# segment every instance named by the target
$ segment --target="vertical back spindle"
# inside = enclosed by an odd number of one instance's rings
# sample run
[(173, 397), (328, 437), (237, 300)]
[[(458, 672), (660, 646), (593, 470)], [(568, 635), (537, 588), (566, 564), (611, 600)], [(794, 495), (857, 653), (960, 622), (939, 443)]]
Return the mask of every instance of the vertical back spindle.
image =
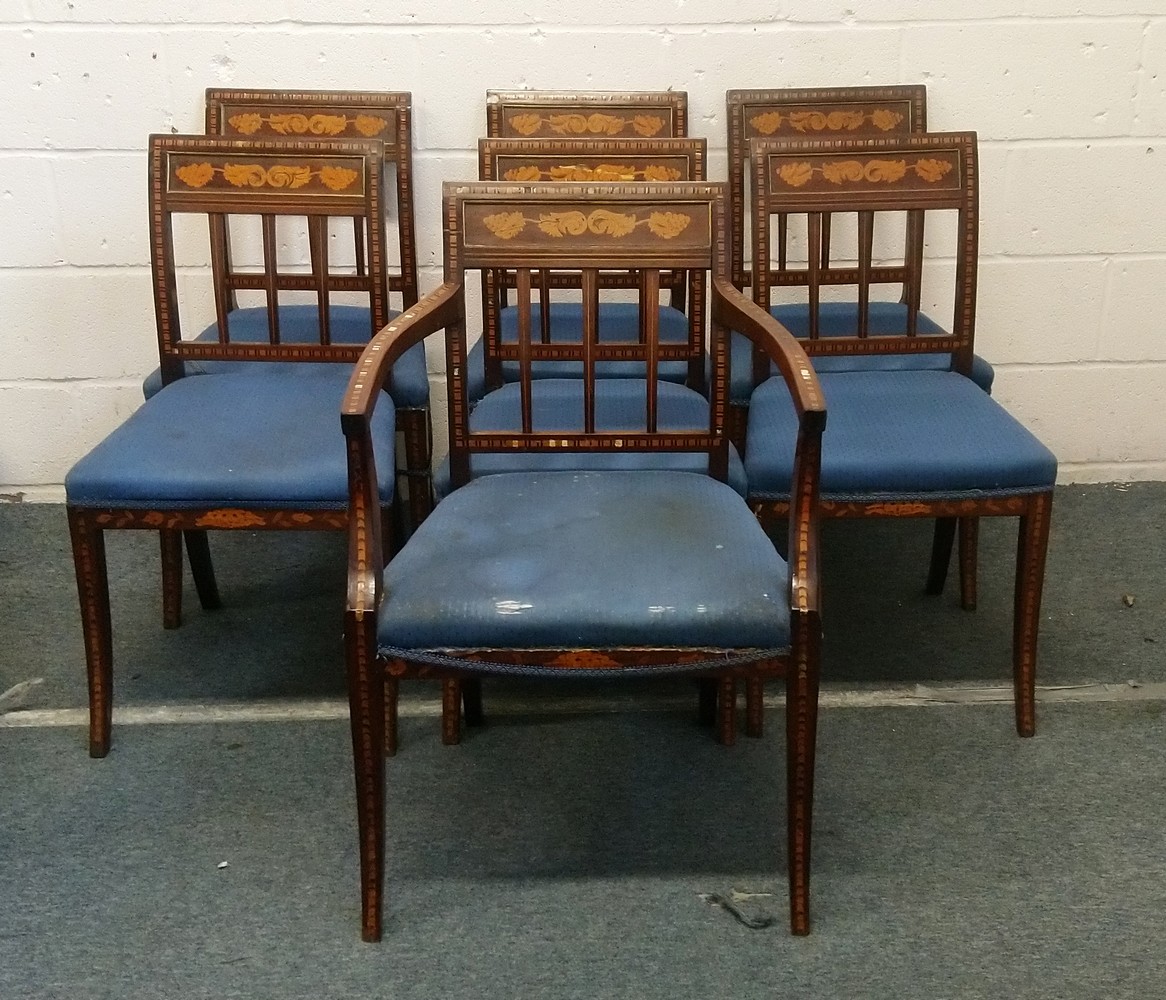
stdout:
[(267, 313), (270, 343), (277, 345), (280, 341), (278, 306), (277, 246), (276, 237), (276, 220), (273, 214), (263, 214), (262, 219), (262, 235), (265, 287), (267, 303)]

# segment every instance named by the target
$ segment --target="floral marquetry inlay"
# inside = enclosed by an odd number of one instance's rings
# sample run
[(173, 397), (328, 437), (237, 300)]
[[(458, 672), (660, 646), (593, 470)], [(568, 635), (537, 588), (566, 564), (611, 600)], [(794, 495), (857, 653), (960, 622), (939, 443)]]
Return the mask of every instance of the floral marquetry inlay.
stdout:
[(334, 166), (325, 166), (314, 171), (310, 166), (277, 164), (269, 167), (256, 163), (225, 163), (219, 168), (208, 162), (185, 164), (175, 169), (175, 176), (190, 188), (204, 188), (218, 174), (230, 185), (237, 188), (251, 187), (260, 188), (266, 187), (296, 189), (307, 186), (315, 176), (329, 190), (339, 192), (350, 188), (360, 175), (356, 170)]
[(557, 181), (599, 181), (608, 182), (631, 181), (672, 181), (681, 179), (681, 171), (677, 168), (660, 165), (651, 165), (640, 167), (629, 165), (603, 164), (592, 167), (580, 164), (553, 166), (545, 169), (533, 164), (508, 169), (503, 175), (503, 180), (519, 182), (544, 180)]
[(551, 132), (560, 135), (582, 135), (586, 134), (616, 136), (629, 126), (640, 136), (649, 137), (655, 136), (664, 127), (664, 119), (658, 116), (640, 114), (628, 119), (614, 115), (596, 112), (588, 115), (580, 113), (563, 113), (544, 116), (536, 113), (526, 112), (511, 116), (509, 122), (512, 128), (521, 135), (532, 136), (539, 132), (544, 123)]
[(346, 132), (350, 123), (360, 135), (371, 138), (380, 134), (387, 127), (384, 119), (373, 116), (360, 114), (350, 118), (346, 115), (324, 114), (307, 115), (300, 113), (263, 114), (255, 112), (246, 112), (231, 116), (227, 121), (235, 131), (243, 135), (252, 135), (260, 131), (265, 123), (271, 131), (281, 135), (301, 135), (338, 136)]
[(749, 122), (758, 133), (764, 135), (773, 135), (786, 125), (795, 131), (803, 133), (826, 131), (854, 131), (859, 129), (868, 121), (877, 129), (884, 132), (894, 130), (903, 120), (903, 114), (887, 109), (877, 109), (868, 114), (860, 110), (841, 110), (829, 112), (815, 111), (792, 111), (787, 114), (776, 111), (765, 112), (750, 118)]
[(482, 221), (490, 231), (503, 240), (511, 239), (523, 232), (527, 224), (537, 225), (539, 230), (551, 237), (580, 236), (586, 233), (622, 238), (633, 232), (638, 226), (646, 226), (654, 235), (670, 240), (684, 231), (692, 221), (691, 216), (682, 213), (653, 211), (646, 218), (638, 219), (634, 213), (618, 213), (603, 208), (586, 213), (578, 210), (540, 214), (537, 219), (527, 218), (521, 211), (498, 213), (483, 217)]
[(920, 158), (910, 165), (903, 159), (844, 160), (825, 163), (820, 167), (814, 167), (810, 162), (798, 161), (783, 163), (776, 174), (786, 185), (796, 188), (806, 185), (817, 174), (830, 183), (839, 185), (845, 182), (894, 183), (903, 179), (909, 170), (913, 170), (917, 177), (927, 183), (936, 183), (952, 170), (953, 165), (950, 161), (933, 158)]

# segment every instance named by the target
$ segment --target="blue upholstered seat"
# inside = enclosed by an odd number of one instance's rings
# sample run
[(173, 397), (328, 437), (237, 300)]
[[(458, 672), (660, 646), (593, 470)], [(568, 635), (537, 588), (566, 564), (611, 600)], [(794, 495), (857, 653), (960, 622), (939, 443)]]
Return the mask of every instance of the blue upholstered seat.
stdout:
[[(599, 304), (598, 329), (600, 342), (636, 342), (639, 337), (639, 311), (637, 303), (604, 301)], [(564, 301), (551, 303), (552, 340), (559, 342), (582, 342), (582, 303)], [(659, 313), (659, 339), (665, 343), (686, 343), (689, 335), (689, 319), (683, 312), (668, 306), (661, 306)], [(469, 400), (476, 401), (485, 394), (484, 343), (480, 338), (469, 351), (467, 362), (467, 386)], [(539, 362), (532, 365), (532, 378), (581, 377), (580, 364), (573, 362)], [(643, 367), (634, 363), (620, 362), (602, 362), (597, 365), (597, 375), (606, 378), (643, 377)], [(511, 306), (499, 312), (499, 327), (503, 343), (517, 343), (517, 307)], [(687, 361), (667, 361), (660, 364), (659, 377), (667, 381), (685, 382), (688, 372)], [(518, 362), (505, 361), (502, 366), (504, 382), (518, 381)], [(538, 339), (541, 320), (540, 304), (533, 303), (531, 309), (532, 337)]]
[[(707, 457), (702, 453), (644, 452), (563, 453), (545, 452), (537, 453), (477, 453), (470, 458), (472, 477), (535, 470), (621, 470), (664, 469), (708, 474)], [(583, 380), (543, 378), (532, 382), (532, 421), (535, 431), (580, 431), (583, 427)], [(646, 381), (642, 379), (622, 378), (596, 380), (596, 428), (600, 431), (642, 431), (645, 426)], [(699, 393), (680, 384), (662, 382), (658, 384), (658, 427), (662, 430), (708, 430), (709, 423), (708, 401)], [(515, 429), (521, 426), (521, 387), (513, 382), (483, 397), (470, 415), (470, 430), (478, 432)], [(735, 450), (730, 446), (728, 484), (743, 497), (746, 492), (745, 468)], [(435, 475), (435, 490), (439, 498), (450, 493), (449, 459), (444, 460)]]
[[(811, 358), (818, 373), (891, 370), (949, 370), (950, 354), (932, 354), (845, 355), (832, 357), (818, 356)], [(748, 404), (753, 390), (751, 341), (739, 333), (733, 333), (731, 340), (731, 371), (730, 398), (735, 403)], [(824, 337), (853, 335), (857, 329), (857, 304), (853, 302), (822, 302), (819, 313), (820, 335)], [(869, 309), (869, 332), (871, 336), (906, 333), (906, 305), (898, 302), (871, 301)], [(770, 313), (796, 337), (808, 338), (808, 307), (801, 303), (774, 305)], [(973, 359), (971, 378), (984, 392), (990, 392), (994, 376), (992, 365), (976, 355)], [(917, 330), (920, 335), (944, 333), (943, 329), (922, 313), (918, 317)], [(771, 373), (776, 374), (776, 368), (771, 366)]]
[(385, 570), (386, 587), (377, 628), (380, 646), (417, 649), (458, 648), (748, 647), (781, 648), (789, 643), (788, 578), (786, 566), (742, 500), (732, 489), (707, 477), (667, 471), (525, 473), (487, 476), (472, 482), (444, 499)]
[[(423, 344), (416, 344), (397, 361), (391, 372), (389, 389), (396, 408), (412, 408), (428, 406), (429, 385)], [(338, 344), (364, 344), (372, 335), (368, 308), (362, 306), (332, 305), (329, 311), (331, 341)], [(315, 303), (280, 306), (280, 338), (283, 343), (306, 343), (318, 341), (318, 311)], [(229, 339), (238, 342), (266, 342), (268, 338), (267, 311), (265, 307), (251, 307), (235, 310), (228, 314)], [(250, 370), (298, 376), (309, 376), (321, 366), (299, 362), (246, 362)], [(184, 362), (186, 375), (220, 373), (237, 368), (240, 362), (213, 360), (193, 360)], [(156, 369), (143, 382), (143, 394), (148, 399), (162, 387), (160, 371)], [(198, 335), (197, 340), (214, 341), (218, 339), (217, 325), (212, 324)], [(389, 318), (398, 314), (394, 311), (389, 311)]]
[[(990, 396), (963, 375), (937, 371), (884, 371), (822, 374), (820, 380), (830, 419), (823, 437), (821, 492), (824, 499), (928, 498), (1003, 495), (1050, 490), (1056, 478), (1056, 459), (1050, 451)], [(745, 465), (751, 497), (780, 499), (789, 496), (797, 425), (787, 390), (779, 378), (771, 378), (754, 392), (750, 406)]]
[[(68, 504), (95, 507), (168, 509), (231, 506), (280, 509), (345, 508), (348, 502), (347, 456), (337, 414), (350, 373), (347, 364), (320, 364), (295, 379), (275, 379), (241, 370), (253, 365), (240, 361), (231, 372), (179, 379), (154, 395), (74, 466), (65, 479)], [(380, 495), (388, 502), (394, 493), (394, 407), (381, 405), (374, 415)]]

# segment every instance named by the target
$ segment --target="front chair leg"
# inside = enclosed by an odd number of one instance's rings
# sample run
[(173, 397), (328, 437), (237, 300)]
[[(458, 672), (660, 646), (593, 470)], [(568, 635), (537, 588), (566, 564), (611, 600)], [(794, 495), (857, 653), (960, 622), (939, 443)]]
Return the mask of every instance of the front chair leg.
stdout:
[(1049, 532), (1052, 492), (1032, 496), (1028, 511), (1020, 517), (1018, 536), (1014, 610), (1013, 657), (1015, 711), (1017, 732), (1022, 738), (1035, 735), (1035, 670), (1040, 611)]
[(960, 517), (959, 522), (959, 557), (961, 606), (964, 610), (975, 611), (977, 604), (977, 582), (979, 518), (973, 517)]
[(358, 821), (361, 897), (361, 934), (364, 941), (379, 941), (382, 933), (382, 899), (385, 861), (384, 794), (385, 762), (385, 683), (384, 666), (376, 652), (375, 616), (349, 612), (345, 618), (345, 639)]
[(720, 744), (726, 746), (735, 746), (736, 734), (736, 678), (730, 675), (726, 675), (720, 679), (718, 697), (718, 730), (717, 739)]
[(447, 678), (442, 681), (442, 742), (446, 745), (458, 745), (461, 740), (461, 681), (457, 678)]
[(820, 639), (807, 628), (801, 645), (802, 655), (792, 664), (786, 680), (787, 804), (788, 839), (788, 865), (790, 897), (791, 932), (796, 935), (807, 935), (810, 930), (809, 895), (812, 817), (819, 679), (818, 658), (820, 654)]
[(88, 680), (90, 720), (89, 727), (89, 755), (96, 758), (105, 757), (110, 749), (112, 714), (112, 632), (107, 572), (103, 531), (92, 523), (83, 511), (69, 507), (68, 516), (81, 613)]
[(205, 610), (216, 610), (222, 606), (210, 552), (208, 533), (204, 530), (188, 530), (183, 533), (192, 574), (201, 607)]
[(764, 726), (764, 681), (760, 678), (752, 677), (746, 680), (745, 690), (746, 710), (746, 735), (751, 738), (759, 738), (763, 736)]
[(957, 522), (957, 517), (942, 517), (935, 520), (932, 551), (925, 591), (928, 595), (940, 595), (943, 591), (951, 557)]

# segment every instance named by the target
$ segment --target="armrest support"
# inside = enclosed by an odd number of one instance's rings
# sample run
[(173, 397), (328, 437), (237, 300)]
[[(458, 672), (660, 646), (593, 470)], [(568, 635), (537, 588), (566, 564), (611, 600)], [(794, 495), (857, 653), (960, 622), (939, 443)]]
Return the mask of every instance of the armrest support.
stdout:
[(790, 608), (794, 616), (809, 616), (808, 628), (817, 629), (821, 606), (819, 574), (818, 535), (821, 452), (821, 441), (826, 422), (826, 405), (818, 379), (801, 344), (771, 315), (737, 290), (724, 276), (713, 278), (712, 312), (715, 323), (744, 334), (777, 363), (799, 418), (799, 425), (790, 495), (788, 558), (790, 570)]

